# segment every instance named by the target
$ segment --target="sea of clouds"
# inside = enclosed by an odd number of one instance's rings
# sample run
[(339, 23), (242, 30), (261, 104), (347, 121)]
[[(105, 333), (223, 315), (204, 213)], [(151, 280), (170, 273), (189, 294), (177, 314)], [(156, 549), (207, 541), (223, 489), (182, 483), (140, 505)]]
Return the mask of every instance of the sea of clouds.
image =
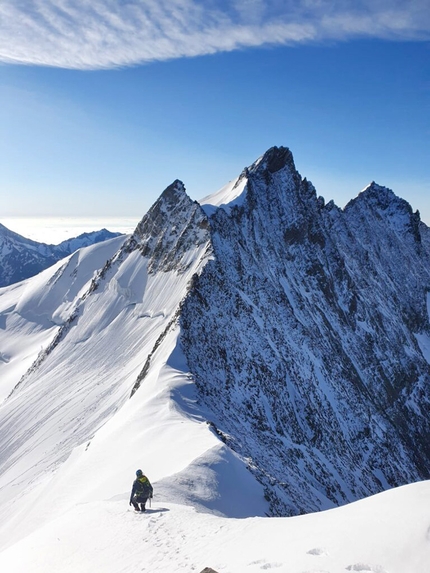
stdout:
[(67, 239), (76, 237), (83, 233), (87, 232), (96, 231), (105, 228), (112, 232), (129, 233), (133, 232), (140, 218), (126, 217), (109, 217), (101, 218), (89, 217), (85, 218), (81, 217), (11, 217), (9, 218), (2, 218), (1, 223), (10, 230), (32, 240), (49, 244), (57, 244)]

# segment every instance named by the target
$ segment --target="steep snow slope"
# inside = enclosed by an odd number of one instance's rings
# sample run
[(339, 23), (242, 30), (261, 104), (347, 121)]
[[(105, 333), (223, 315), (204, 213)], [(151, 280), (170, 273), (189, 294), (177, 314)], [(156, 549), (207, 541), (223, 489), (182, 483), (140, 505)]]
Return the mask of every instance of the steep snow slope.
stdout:
[[(198, 205), (189, 199), (181, 183), (177, 181), (165, 191), (141, 222), (134, 233), (85, 286), (71, 282), (68, 293), (70, 297), (64, 295), (65, 269), (59, 269), (52, 277), (48, 272), (28, 282), (28, 288), (16, 305), (15, 315), (28, 323), (36, 320), (45, 327), (52, 320), (62, 324), (52, 340), (21, 379), (1, 408), (0, 425), (0, 522), (8, 544), (15, 534), (22, 535), (21, 513), (25, 507), (26, 527), (30, 527), (34, 513), (36, 525), (45, 505), (43, 492), (56, 471), (76, 447), (87, 443), (128, 400), (144, 380), (147, 385), (151, 375), (157, 385), (160, 367), (155, 362), (160, 345), (175, 347), (175, 342), (169, 342), (169, 333), (174, 329), (179, 306), (187, 291), (190, 280), (210, 254), (206, 218)], [(197, 455), (191, 445), (186, 453), (178, 450), (178, 460), (170, 459), (171, 474), (181, 470), (188, 464), (184, 460)], [(124, 445), (121, 437), (119, 448), (114, 457), (103, 458), (108, 467), (118, 464)], [(216, 439), (202, 419), (203, 432), (216, 444)], [(139, 425), (143, 421), (138, 417), (138, 434), (128, 437), (133, 441), (146, 430)], [(164, 407), (169, 410), (168, 392), (161, 384), (160, 391), (165, 396)], [(153, 410), (148, 422), (153, 433), (157, 427)], [(101, 486), (98, 480), (83, 488), (98, 490)], [(66, 484), (68, 493), (67, 504), (74, 498)], [(54, 511), (63, 506), (59, 502), (53, 505)], [(206, 451), (197, 446), (198, 456)], [(8, 297), (11, 290), (5, 289), (4, 296)], [(133, 461), (128, 457), (126, 470)], [(109, 470), (106, 479), (113, 480)], [(36, 495), (40, 505), (33, 502)], [(57, 290), (52, 285), (62, 285)], [(174, 439), (177, 432), (169, 434)]]
[(8, 229), (0, 223), (0, 288), (26, 279), (39, 273), (78, 249), (116, 237), (120, 233), (113, 233), (105, 229), (88, 233), (83, 233), (78, 237), (65, 240), (58, 245), (49, 245), (28, 239)]
[(241, 205), (244, 199), (244, 193), (243, 193), (247, 180), (247, 168), (245, 171), (237, 178), (227, 184), (214, 194), (212, 194), (200, 200), (200, 203), (205, 213), (209, 216), (215, 213), (218, 208), (221, 207), (229, 213), (233, 207)]
[[(297, 172), (289, 149), (273, 148), (241, 175), (243, 196), (238, 198), (231, 187), (232, 206), (224, 193), (221, 206), (210, 217), (214, 256), (194, 283), (181, 314), (182, 339), (190, 371), (195, 375), (202, 401), (214, 414), (214, 420), (220, 431), (228, 435), (228, 445), (245, 457), (267, 490), (272, 512), (281, 514), (313, 511), (355, 500), (390, 487), (430, 476), (430, 369), (427, 349), (430, 331), (426, 294), (430, 289), (430, 254), (421, 238), (419, 217), (406, 202), (396, 197), (392, 192), (373, 183), (342, 211), (318, 198), (312, 185)], [(207, 198), (205, 209), (210, 213), (211, 200)]]
[(119, 237), (85, 248), (62, 260), (33, 278), (0, 290), (0, 403), (4, 400), (23, 375), (35, 360), (38, 354), (54, 337), (61, 325), (66, 322), (81, 291), (86, 290), (94, 275), (117, 250), (125, 240), (124, 235)]

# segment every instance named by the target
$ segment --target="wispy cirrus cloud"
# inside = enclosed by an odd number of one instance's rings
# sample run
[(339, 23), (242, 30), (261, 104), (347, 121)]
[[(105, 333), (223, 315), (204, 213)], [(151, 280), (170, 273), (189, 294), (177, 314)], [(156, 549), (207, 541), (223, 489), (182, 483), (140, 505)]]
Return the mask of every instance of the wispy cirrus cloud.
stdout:
[(0, 62), (55, 66), (65, 68), (92, 69), (131, 65), (151, 61), (194, 56), (264, 45), (283, 45), (329, 40), (344, 40), (360, 37), (370, 37), (401, 40), (430, 40), (430, 13), (428, 0), (309, 0), (208, 0), (200, 3), (196, 0), (1, 0), (0, 5)]

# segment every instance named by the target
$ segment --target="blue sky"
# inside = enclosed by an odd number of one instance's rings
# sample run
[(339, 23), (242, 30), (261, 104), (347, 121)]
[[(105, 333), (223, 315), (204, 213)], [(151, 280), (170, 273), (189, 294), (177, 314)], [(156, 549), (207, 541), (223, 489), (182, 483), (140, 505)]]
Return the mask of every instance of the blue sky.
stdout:
[(205, 1), (172, 0), (3, 0), (0, 6), (0, 174), (1, 216), (30, 216), (141, 217), (168, 184), (177, 178), (183, 180), (191, 197), (197, 199), (217, 190), (273, 145), (286, 145), (292, 150), (298, 171), (313, 182), (319, 194), (342, 207), (372, 180), (389, 187), (419, 210), (424, 221), (430, 225), (430, 9), (427, 0), (355, 0), (282, 0)]

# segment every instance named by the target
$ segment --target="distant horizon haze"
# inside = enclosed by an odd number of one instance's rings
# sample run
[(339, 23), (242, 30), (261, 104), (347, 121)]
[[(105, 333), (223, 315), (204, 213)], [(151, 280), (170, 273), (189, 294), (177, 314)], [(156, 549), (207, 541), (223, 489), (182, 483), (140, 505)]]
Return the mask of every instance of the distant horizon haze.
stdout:
[(128, 234), (133, 232), (142, 217), (58, 217), (53, 216), (41, 217), (36, 216), (34, 217), (6, 217), (0, 218), (0, 223), (12, 231), (28, 239), (43, 243), (56, 245), (65, 240), (73, 238), (85, 233), (87, 233), (105, 228), (110, 231)]

